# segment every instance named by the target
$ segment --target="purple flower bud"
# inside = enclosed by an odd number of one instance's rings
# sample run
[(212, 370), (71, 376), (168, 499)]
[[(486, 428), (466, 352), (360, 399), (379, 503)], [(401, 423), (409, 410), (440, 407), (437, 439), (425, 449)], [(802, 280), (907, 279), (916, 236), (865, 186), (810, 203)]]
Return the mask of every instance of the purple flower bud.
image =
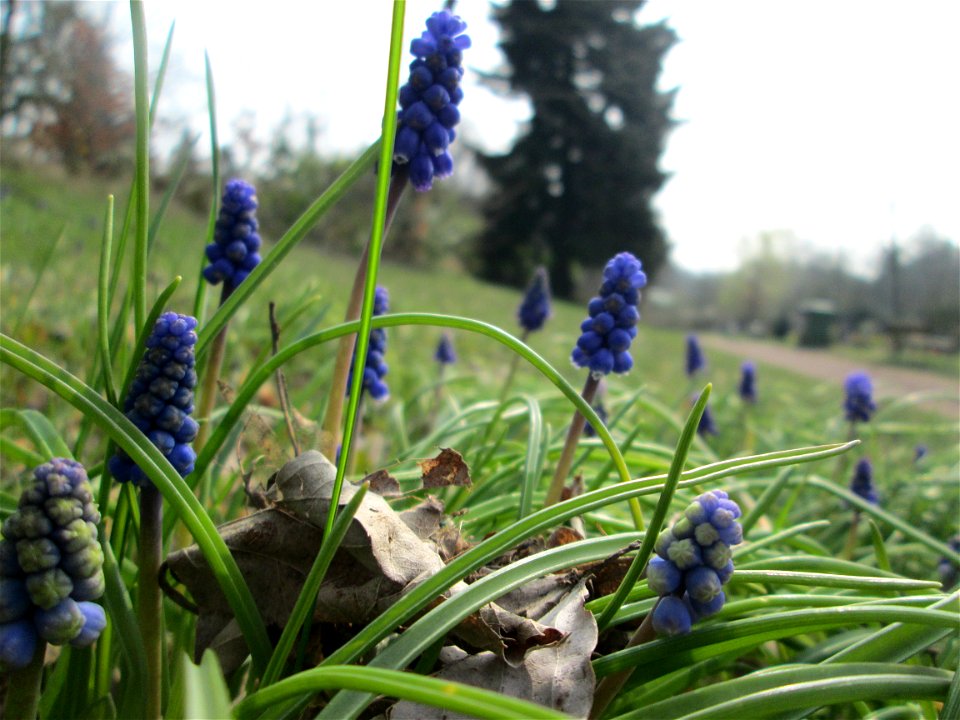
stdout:
[(846, 379), (844, 386), (845, 394), (844, 407), (846, 419), (853, 423), (859, 421), (868, 422), (876, 408), (872, 395), (873, 389), (871, 379), (867, 373), (859, 371), (850, 374)]
[(37, 642), (37, 634), (32, 621), (28, 620), (20, 620), (0, 625), (0, 665), (0, 669), (18, 669), (28, 666), (36, 650)]
[[(223, 281), (227, 294), (236, 288), (255, 266), (249, 261), (254, 256), (259, 263), (259, 255), (255, 255), (261, 243), (257, 230), (256, 210), (258, 206), (255, 187), (240, 179), (233, 179), (226, 184), (214, 233), (215, 242), (207, 246), (206, 255), (211, 264), (203, 270), (204, 278), (213, 285)], [(170, 335), (176, 337), (193, 327), (184, 327), (180, 332), (170, 331)]]
[(653, 611), (652, 624), (658, 635), (674, 636), (689, 633), (692, 623), (690, 607), (680, 598), (669, 595), (660, 599)]
[(686, 337), (686, 373), (690, 378), (706, 366), (706, 362), (697, 337), (691, 334)]

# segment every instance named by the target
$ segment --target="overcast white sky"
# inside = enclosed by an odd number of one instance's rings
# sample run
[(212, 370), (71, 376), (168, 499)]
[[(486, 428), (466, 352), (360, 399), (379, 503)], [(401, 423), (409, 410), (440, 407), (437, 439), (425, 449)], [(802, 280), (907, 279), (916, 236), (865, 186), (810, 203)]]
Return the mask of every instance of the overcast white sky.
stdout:
[[(684, 122), (671, 134), (661, 167), (674, 174), (655, 200), (677, 264), (696, 270), (732, 269), (739, 261), (745, 239), (764, 231), (789, 230), (815, 248), (843, 252), (866, 273), (878, 247), (894, 236), (903, 241), (925, 225), (957, 241), (960, 237), (960, 46), (955, 36), (960, 23), (960, 1), (914, 0), (908, 3), (883, 0), (651, 0), (639, 17), (645, 23), (666, 18), (682, 40), (667, 54), (662, 87), (680, 87), (673, 115)], [(389, 0), (199, 2), (195, 0), (148, 0), (146, 9), (152, 68), (156, 67), (169, 25), (175, 18), (174, 60), (161, 103), (161, 113), (190, 118), (197, 131), (206, 127), (202, 52), (209, 51), (215, 78), (220, 134), (229, 141), (232, 121), (244, 110), (255, 111), (257, 133), (265, 138), (287, 112), (316, 114), (323, 123), (322, 147), (348, 153), (366, 146), (378, 136), (384, 89), (391, 9)], [(505, 150), (529, 111), (525, 102), (506, 101), (477, 86), (468, 71), (462, 108), (464, 134), (473, 144)], [(489, 21), (490, 5), (486, 0), (460, 0), (456, 10), (468, 23), (474, 47), (465, 54), (465, 66), (489, 71), (500, 63), (496, 26)], [(422, 31), (424, 18), (443, 4), (440, 0), (408, 0), (405, 42)], [(125, 3), (114, 8), (114, 21), (121, 33), (128, 21)]]

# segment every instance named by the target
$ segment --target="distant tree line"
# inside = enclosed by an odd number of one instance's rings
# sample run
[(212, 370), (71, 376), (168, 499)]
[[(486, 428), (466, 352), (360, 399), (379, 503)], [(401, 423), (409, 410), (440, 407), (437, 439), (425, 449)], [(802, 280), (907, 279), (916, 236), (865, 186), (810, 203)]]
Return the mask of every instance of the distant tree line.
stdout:
[(665, 323), (693, 327), (736, 330), (761, 334), (779, 334), (790, 330), (803, 306), (811, 302), (825, 302), (836, 311), (838, 332), (844, 336), (869, 327), (888, 334), (919, 333), (940, 336), (955, 346), (960, 342), (960, 248), (955, 241), (925, 228), (904, 242), (878, 247), (874, 272), (855, 273), (842, 255), (799, 252), (796, 237), (774, 233), (761, 235), (737, 270), (727, 273), (692, 273), (672, 266), (663, 273), (648, 304), (648, 316)]

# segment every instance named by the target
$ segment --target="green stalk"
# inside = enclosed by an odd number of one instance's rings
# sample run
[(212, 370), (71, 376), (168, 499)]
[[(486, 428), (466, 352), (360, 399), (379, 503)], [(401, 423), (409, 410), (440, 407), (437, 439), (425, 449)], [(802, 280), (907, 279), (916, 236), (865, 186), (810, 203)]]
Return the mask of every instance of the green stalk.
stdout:
[(150, 128), (146, 24), (142, 0), (131, 0), (130, 5), (134, 43), (136, 130), (136, 211), (137, 221), (135, 241), (133, 278), (135, 326), (141, 328), (147, 313), (146, 301), (147, 251), (149, 201), (149, 138)]
[[(382, 126), (382, 132), (372, 232), (366, 250), (368, 262), (359, 264), (354, 286), (363, 285), (363, 300), (359, 315), (360, 323), (355, 352), (361, 363), (365, 359), (369, 341), (376, 283), (382, 244), (407, 181), (407, 172), (402, 168), (391, 174), (397, 119), (396, 109), (399, 84), (400, 61), (403, 41), (403, 24), (406, 5), (405, 0), (396, 0), (393, 7), (389, 60)], [(353, 374), (341, 453), (331, 496), (331, 507), (324, 530), (324, 539), (331, 536), (358, 412), (363, 373), (359, 370)], [(351, 340), (345, 339), (339, 350), (334, 378), (331, 383), (329, 404), (323, 427), (326, 432), (323, 446), (332, 453), (327, 456), (334, 458), (340, 426), (340, 412), (331, 412), (331, 405), (342, 409), (342, 400), (346, 387), (350, 353), (345, 351)]]
[(29, 664), (25, 668), (9, 673), (7, 687), (8, 687), (4, 711), (4, 717), (26, 720), (33, 720), (37, 716), (46, 647), (47, 643), (38, 639), (36, 648)]
[(152, 720), (161, 718), (161, 696), (163, 669), (162, 597), (158, 582), (159, 572), (163, 554), (162, 541), (163, 511), (162, 496), (151, 483), (141, 489), (140, 502), (141, 517), (139, 555), (138, 609), (140, 631), (146, 651), (147, 671), (146, 694), (143, 707), (144, 717)]
[[(560, 499), (566, 478), (571, 466), (579, 439), (585, 425), (585, 418), (579, 411), (575, 410), (555, 472), (545, 500), (545, 507), (557, 503)], [(591, 372), (587, 377), (581, 396), (587, 404), (592, 405), (599, 384), (600, 378)], [(637, 528), (642, 530), (642, 516), (641, 525)]]
[[(339, 343), (331, 381), (329, 398), (322, 425), (322, 453), (329, 458), (335, 458), (337, 447), (340, 443), (340, 431), (346, 394), (350, 363), (358, 343), (357, 335), (346, 335)], [(361, 315), (370, 262), (370, 243), (374, 240), (372, 235), (369, 243), (364, 247), (354, 279), (343, 322), (356, 321)], [(385, 236), (391, 224), (407, 181), (406, 171), (400, 171), (393, 179), (390, 187), (386, 214), (381, 238)], [(376, 256), (379, 262), (379, 247)]]
[[(210, 432), (211, 414), (216, 401), (217, 385), (225, 354), (228, 323), (225, 323), (211, 345), (209, 357), (207, 359), (197, 417), (200, 421), (200, 426), (194, 446), (201, 449), (204, 445)], [(231, 293), (225, 282), (221, 294), (220, 305), (222, 306)], [(195, 481), (199, 484), (200, 480)]]

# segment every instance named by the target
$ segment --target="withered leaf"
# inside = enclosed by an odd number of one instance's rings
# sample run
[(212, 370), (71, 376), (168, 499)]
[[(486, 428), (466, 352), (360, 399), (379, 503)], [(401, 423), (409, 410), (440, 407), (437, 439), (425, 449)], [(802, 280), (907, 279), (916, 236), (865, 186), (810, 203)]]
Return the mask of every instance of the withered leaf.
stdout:
[(547, 548), (553, 548), (572, 543), (577, 542), (583, 539), (583, 535), (578, 531), (568, 527), (560, 526), (552, 533), (547, 542)]
[(447, 448), (442, 448), (440, 454), (435, 458), (419, 461), (422, 474), (423, 487), (427, 489), (452, 485), (461, 486), (467, 486), (472, 485), (468, 467), (463, 458), (457, 451)]
[[(586, 717), (591, 708), (596, 680), (589, 660), (597, 640), (597, 628), (593, 615), (583, 607), (586, 591), (582, 582), (565, 594), (552, 610), (539, 619), (539, 623), (562, 633), (562, 639), (550, 645), (531, 649), (518, 666), (512, 666), (494, 653), (487, 652), (471, 655), (456, 647), (445, 648), (439, 656), (444, 666), (437, 675), (439, 679), (460, 682), (534, 702), (577, 717)], [(395, 704), (388, 716), (393, 720), (453, 720), (464, 716), (444, 709), (428, 707), (404, 701)]]
[(370, 483), (370, 490), (383, 497), (396, 497), (402, 494), (401, 488), (398, 481), (384, 469), (380, 469), (366, 476), (363, 481)]

